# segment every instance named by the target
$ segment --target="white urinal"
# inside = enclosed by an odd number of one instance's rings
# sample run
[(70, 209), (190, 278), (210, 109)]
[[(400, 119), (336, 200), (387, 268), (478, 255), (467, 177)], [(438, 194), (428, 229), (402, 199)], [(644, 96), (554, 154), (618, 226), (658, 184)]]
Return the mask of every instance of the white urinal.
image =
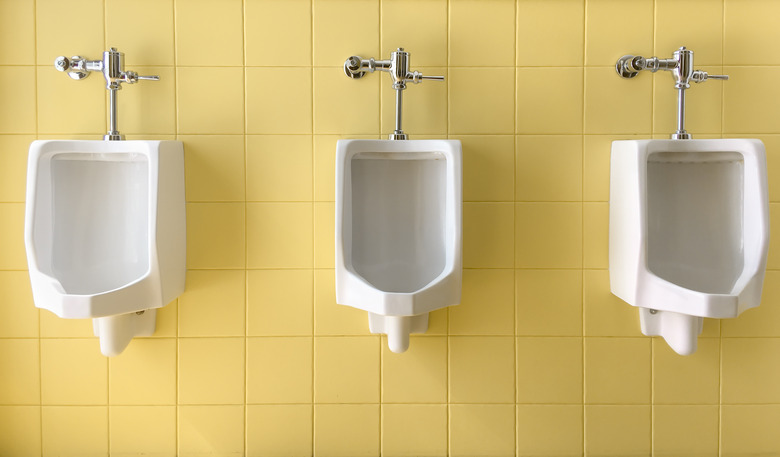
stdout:
[(53, 140), (32, 142), (29, 153), (25, 229), (25, 241), (34, 301), (37, 307), (47, 309), (62, 318), (93, 318), (94, 335), (99, 336), (101, 352), (108, 356), (120, 354), (134, 336), (149, 336), (154, 332), (156, 310), (175, 298), (184, 290), (185, 266), (185, 211), (182, 143), (175, 141), (77, 141)]
[(760, 140), (744, 139), (660, 140), (616, 141), (612, 145), (610, 179), (609, 264), (611, 289), (614, 294), (640, 310), (641, 331), (646, 335), (663, 337), (677, 353), (685, 355), (695, 352), (704, 317), (725, 318), (735, 317), (745, 310), (759, 305), (766, 265), (769, 237), (769, 220), (765, 150)]
[(428, 313), (436, 309), (460, 303), (462, 268), (462, 163), (460, 142), (456, 140), (340, 140), (337, 147), (336, 180), (336, 296), (338, 303), (368, 311), (370, 332), (388, 334), (388, 346), (394, 352), (403, 352), (409, 347), (409, 333), (424, 333), (428, 325)]

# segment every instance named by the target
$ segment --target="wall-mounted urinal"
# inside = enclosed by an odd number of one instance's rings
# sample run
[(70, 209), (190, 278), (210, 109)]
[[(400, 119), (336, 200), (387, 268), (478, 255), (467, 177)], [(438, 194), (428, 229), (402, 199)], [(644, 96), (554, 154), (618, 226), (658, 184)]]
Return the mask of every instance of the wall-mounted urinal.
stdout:
[(701, 82), (714, 77), (704, 72), (692, 70), (692, 51), (681, 48), (668, 60), (627, 56), (618, 61), (617, 70), (623, 77), (633, 77), (642, 69), (673, 70), (679, 92), (678, 129), (671, 140), (614, 141), (612, 145), (610, 177), (609, 266), (611, 290), (614, 294), (639, 309), (642, 334), (662, 337), (680, 355), (695, 353), (704, 318), (732, 318), (745, 310), (759, 305), (766, 264), (769, 239), (768, 198), (764, 144), (754, 139), (724, 139), (692, 140), (684, 127), (684, 96), (690, 80)]
[(394, 352), (403, 352), (409, 347), (409, 333), (424, 333), (428, 326), (428, 312), (460, 302), (462, 275), (462, 168), (461, 143), (455, 140), (409, 140), (401, 128), (401, 95), (407, 81), (419, 82), (423, 79), (444, 79), (440, 77), (425, 77), (408, 69), (408, 53), (399, 48), (388, 61), (363, 60), (355, 55), (346, 61), (344, 68), (349, 77), (358, 78), (375, 69), (390, 71), (397, 91), (396, 128), (389, 140), (342, 140), (338, 142), (336, 164), (336, 303), (368, 311), (370, 332), (387, 334), (389, 348)]
[(101, 352), (109, 357), (121, 353), (134, 336), (151, 336), (155, 331), (156, 308), (162, 307), (183, 292), (185, 275), (185, 226), (183, 148), (179, 141), (124, 141), (116, 128), (115, 93), (121, 82), (134, 82), (140, 78), (132, 72), (122, 72), (122, 54), (113, 49), (104, 53), (104, 61), (59, 58), (54, 66), (80, 80), (91, 70), (104, 72), (111, 95), (111, 129), (103, 141), (50, 140), (33, 142), (29, 152), (25, 228), (25, 242), (35, 307), (46, 309), (63, 318), (93, 318), (94, 334), (99, 337)]

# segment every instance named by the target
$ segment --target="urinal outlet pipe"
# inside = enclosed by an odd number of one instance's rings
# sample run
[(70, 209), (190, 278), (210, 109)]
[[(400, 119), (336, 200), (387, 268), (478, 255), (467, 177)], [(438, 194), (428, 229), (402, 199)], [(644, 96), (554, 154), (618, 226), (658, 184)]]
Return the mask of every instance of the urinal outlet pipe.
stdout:
[(385, 329), (388, 339), (388, 346), (391, 351), (395, 353), (403, 353), (408, 349), (410, 340), (411, 326), (411, 316), (385, 316)]

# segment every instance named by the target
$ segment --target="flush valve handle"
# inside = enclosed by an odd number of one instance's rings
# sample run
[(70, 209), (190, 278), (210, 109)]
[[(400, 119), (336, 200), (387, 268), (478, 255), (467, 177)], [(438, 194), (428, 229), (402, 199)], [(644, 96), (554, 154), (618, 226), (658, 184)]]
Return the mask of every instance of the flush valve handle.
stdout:
[(137, 72), (131, 71), (127, 71), (122, 73), (122, 82), (125, 82), (131, 84), (137, 83), (140, 80), (152, 80), (156, 81), (160, 79), (159, 75), (139, 76)]
[(695, 70), (692, 75), (691, 79), (696, 83), (700, 83), (705, 81), (709, 79), (722, 80), (729, 80), (729, 75), (710, 75), (705, 71), (699, 70)]

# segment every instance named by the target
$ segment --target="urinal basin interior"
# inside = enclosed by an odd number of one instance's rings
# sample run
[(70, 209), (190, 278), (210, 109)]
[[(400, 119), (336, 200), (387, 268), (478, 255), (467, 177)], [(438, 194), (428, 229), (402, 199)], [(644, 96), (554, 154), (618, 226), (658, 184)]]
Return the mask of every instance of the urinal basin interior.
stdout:
[(419, 290), (439, 276), (446, 266), (446, 188), (447, 164), (444, 154), (437, 152), (360, 152), (351, 159), (351, 225), (348, 229), (352, 235), (350, 248), (354, 272), (380, 291), (396, 293), (411, 293)]
[(738, 152), (664, 151), (649, 154), (647, 168), (647, 267), (657, 276), (687, 289), (714, 294), (730, 294), (744, 269), (744, 157)]

